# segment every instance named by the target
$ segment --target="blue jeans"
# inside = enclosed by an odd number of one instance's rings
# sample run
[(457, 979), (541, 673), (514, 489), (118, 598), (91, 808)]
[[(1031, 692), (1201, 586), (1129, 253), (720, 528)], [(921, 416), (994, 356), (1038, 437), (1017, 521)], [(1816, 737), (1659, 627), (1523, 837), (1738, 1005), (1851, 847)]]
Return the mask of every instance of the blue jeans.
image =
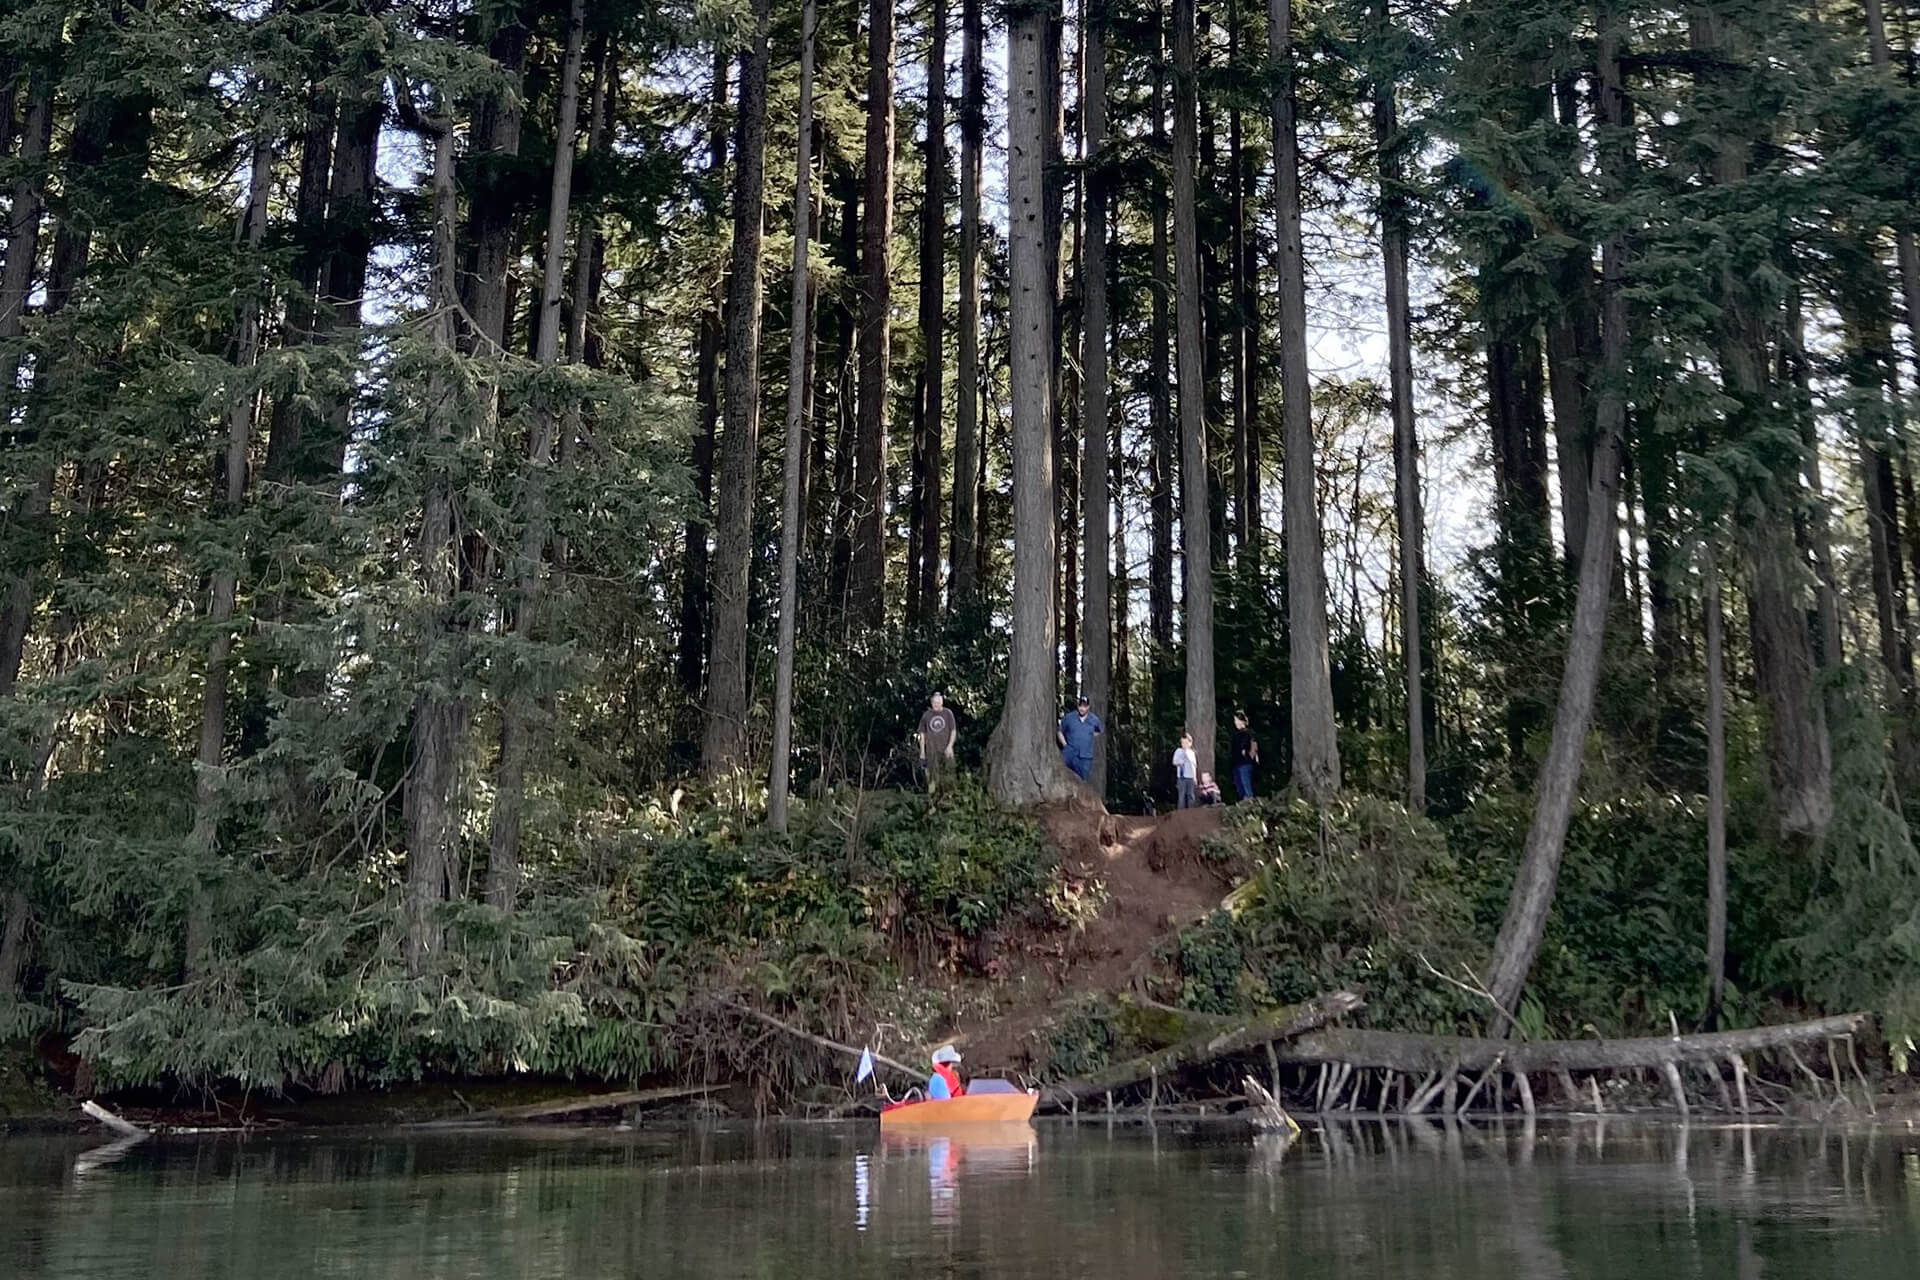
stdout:
[(1182, 810), (1194, 807), (1195, 789), (1195, 779), (1190, 777), (1181, 777), (1177, 779), (1178, 791), (1178, 800), (1177, 807)]
[(1234, 766), (1234, 778), (1239, 800), (1250, 800), (1254, 797), (1253, 784), (1253, 766), (1250, 762)]
[(1063, 755), (1064, 762), (1076, 775), (1084, 781), (1089, 780), (1092, 762), (1092, 756), (1081, 757), (1070, 755)]

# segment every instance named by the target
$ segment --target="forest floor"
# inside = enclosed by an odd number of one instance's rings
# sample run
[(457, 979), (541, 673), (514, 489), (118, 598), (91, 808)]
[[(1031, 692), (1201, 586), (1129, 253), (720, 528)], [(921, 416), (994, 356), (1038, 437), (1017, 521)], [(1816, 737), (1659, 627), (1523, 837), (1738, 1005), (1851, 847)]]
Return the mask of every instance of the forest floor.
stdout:
[(1221, 808), (1203, 807), (1153, 816), (1111, 815), (1079, 808), (1051, 809), (1039, 815), (1048, 839), (1059, 851), (1067, 888), (1099, 911), (1072, 931), (1006, 937), (995, 954), (996, 980), (993, 1006), (956, 1027), (956, 1038), (964, 1042), (970, 1074), (1031, 1073), (1059, 1004), (1070, 997), (1143, 993), (1146, 980), (1171, 968), (1166, 945), (1184, 928), (1215, 910), (1232, 885), (1222, 869), (1205, 856), (1204, 841), (1221, 828)]

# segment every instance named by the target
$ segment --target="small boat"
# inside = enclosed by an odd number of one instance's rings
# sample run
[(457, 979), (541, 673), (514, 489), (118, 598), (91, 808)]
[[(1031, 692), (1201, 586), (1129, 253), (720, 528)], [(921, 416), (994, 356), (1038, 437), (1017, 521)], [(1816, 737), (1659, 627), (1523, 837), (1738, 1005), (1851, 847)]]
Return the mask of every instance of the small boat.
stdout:
[(955, 1126), (1026, 1124), (1038, 1102), (1038, 1091), (1020, 1090), (1004, 1081), (980, 1080), (970, 1085), (967, 1092), (958, 1097), (942, 1099), (920, 1099), (890, 1104), (881, 1110), (880, 1121), (883, 1130), (918, 1129), (938, 1129)]

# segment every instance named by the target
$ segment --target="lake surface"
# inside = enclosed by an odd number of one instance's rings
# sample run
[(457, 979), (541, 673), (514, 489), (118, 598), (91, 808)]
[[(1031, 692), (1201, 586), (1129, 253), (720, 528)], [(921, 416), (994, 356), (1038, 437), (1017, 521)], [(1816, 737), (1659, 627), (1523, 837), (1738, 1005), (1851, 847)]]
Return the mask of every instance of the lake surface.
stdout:
[(0, 1274), (18, 1277), (392, 1277), (409, 1280), (467, 1277), (889, 1277), (1445, 1277), (1544, 1280), (1567, 1277), (1871, 1280), (1920, 1274), (1920, 1134), (1664, 1125), (1613, 1120), (1497, 1127), (1369, 1120), (1313, 1128), (1286, 1150), (1229, 1130), (1052, 1125), (961, 1140), (882, 1140), (876, 1126), (743, 1126), (671, 1132), (593, 1130), (208, 1138), (147, 1143), (114, 1157), (70, 1139), (0, 1139)]

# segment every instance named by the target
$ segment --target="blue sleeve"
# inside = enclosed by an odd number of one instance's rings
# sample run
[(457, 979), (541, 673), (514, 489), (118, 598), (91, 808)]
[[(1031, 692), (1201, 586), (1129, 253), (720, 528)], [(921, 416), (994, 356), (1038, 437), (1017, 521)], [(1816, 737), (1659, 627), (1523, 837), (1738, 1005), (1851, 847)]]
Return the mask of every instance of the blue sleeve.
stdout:
[(1104, 730), (1104, 724), (1100, 717), (1096, 715), (1091, 717), (1093, 733), (1097, 735), (1102, 734)]
[(1060, 733), (1064, 736), (1069, 736), (1069, 728), (1072, 718), (1071, 712), (1068, 715), (1064, 716), (1060, 722), (1059, 727)]
[(926, 1088), (928, 1099), (946, 1099), (951, 1097), (951, 1092), (944, 1078), (937, 1072), (930, 1076)]

